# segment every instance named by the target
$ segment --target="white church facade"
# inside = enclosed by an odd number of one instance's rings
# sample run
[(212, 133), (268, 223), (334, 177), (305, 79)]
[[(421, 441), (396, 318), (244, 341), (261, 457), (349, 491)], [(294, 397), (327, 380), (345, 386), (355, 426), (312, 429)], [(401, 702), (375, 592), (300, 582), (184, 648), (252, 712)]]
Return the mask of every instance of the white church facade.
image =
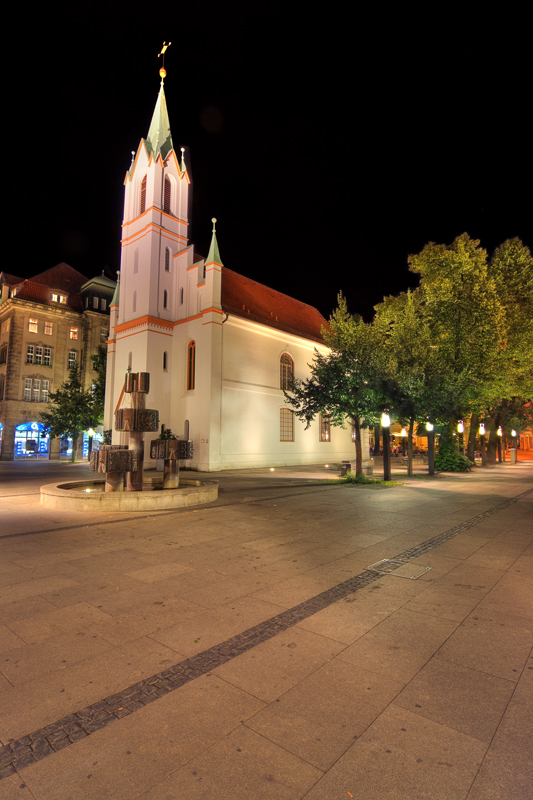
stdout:
[[(126, 371), (150, 372), (150, 388), (145, 407), (158, 409), (160, 421), (175, 434), (193, 440), (195, 458), (186, 464), (202, 471), (337, 462), (356, 457), (351, 428), (330, 427), (326, 419), (317, 418), (307, 431), (286, 405), (283, 390), (290, 374), (306, 379), (315, 349), (327, 353), (320, 331), (326, 321), (316, 309), (226, 268), (221, 261), (214, 225), (210, 249), (206, 258), (198, 256), (188, 238), (189, 177), (182, 152), (178, 155), (173, 146), (162, 80), (148, 136), (142, 139), (125, 178), (125, 194), (120, 281), (111, 306), (104, 429), (113, 429), (113, 443), (125, 443), (125, 434), (114, 431), (114, 412), (130, 400), (122, 391)], [(367, 431), (362, 443), (364, 456), (368, 454)]]

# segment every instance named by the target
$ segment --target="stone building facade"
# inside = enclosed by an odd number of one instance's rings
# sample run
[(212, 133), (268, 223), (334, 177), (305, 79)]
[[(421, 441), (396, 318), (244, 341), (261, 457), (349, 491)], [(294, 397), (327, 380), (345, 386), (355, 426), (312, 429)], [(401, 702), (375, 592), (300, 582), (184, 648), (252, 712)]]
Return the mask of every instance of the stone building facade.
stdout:
[(79, 363), (84, 387), (89, 389), (94, 382), (95, 375), (91, 356), (97, 352), (100, 345), (106, 345), (109, 331), (109, 310), (116, 284), (105, 276), (89, 279), (66, 264), (62, 263), (30, 279), (24, 279), (4, 272), (0, 272), (0, 459), (7, 460), (24, 456), (59, 457), (60, 442), (53, 439), (51, 443), (39, 423), (39, 416), (48, 406), (50, 393), (56, 391), (68, 377), (69, 367)]

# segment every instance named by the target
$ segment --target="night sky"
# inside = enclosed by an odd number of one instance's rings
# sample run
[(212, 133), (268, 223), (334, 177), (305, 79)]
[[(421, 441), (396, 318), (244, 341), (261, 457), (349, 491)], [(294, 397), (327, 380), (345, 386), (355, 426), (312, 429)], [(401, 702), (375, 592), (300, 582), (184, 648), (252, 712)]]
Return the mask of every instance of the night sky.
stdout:
[(158, 6), (119, 4), (124, 18), (105, 25), (90, 15), (64, 19), (67, 29), (43, 36), (35, 18), (25, 32), (4, 100), (10, 109), (4, 146), (14, 191), (9, 203), (12, 234), (22, 243), (15, 261), (4, 255), (4, 271), (28, 278), (64, 260), (88, 277), (119, 268), (124, 176), (141, 138), (147, 134), (159, 87), (159, 53), (163, 40), (173, 42), (166, 54), (165, 90), (175, 148), (187, 145), (193, 181), (191, 239), (199, 253), (208, 253), (212, 216), (218, 217), (217, 234), (222, 260), (227, 267), (315, 306), (328, 318), (342, 290), (351, 310), (371, 320), (373, 307), (384, 297), (417, 285), (417, 277), (408, 271), (407, 258), (430, 241), (449, 243), (465, 230), (490, 252), (505, 239), (516, 236), (533, 249), (530, 100), (531, 70), (525, 41), (526, 21), (496, 19), (492, 30), (482, 29), (479, 20), (421, 18), (400, 13), (387, 19), (384, 5), (373, 14), (324, 6), (315, 14), (303, 3), (252, 5), (236, 0), (223, 5), (206, 3), (161, 14)]

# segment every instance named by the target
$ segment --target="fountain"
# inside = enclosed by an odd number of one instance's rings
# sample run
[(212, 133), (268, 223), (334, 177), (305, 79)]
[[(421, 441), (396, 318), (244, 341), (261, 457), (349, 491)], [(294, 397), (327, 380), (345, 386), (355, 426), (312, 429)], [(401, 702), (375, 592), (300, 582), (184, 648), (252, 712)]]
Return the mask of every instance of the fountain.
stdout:
[(127, 372), (123, 392), (131, 395), (131, 407), (118, 409), (115, 414), (115, 430), (128, 432), (129, 445), (101, 445), (99, 450), (91, 452), (90, 463), (91, 472), (105, 473), (105, 480), (81, 481), (41, 486), (41, 505), (51, 508), (88, 511), (126, 511), (157, 510), (196, 505), (218, 499), (218, 483), (187, 480), (179, 481), (179, 460), (193, 458), (193, 441), (178, 439), (163, 424), (160, 437), (150, 443), (151, 459), (164, 460), (164, 472), (162, 482), (154, 479), (146, 482), (143, 470), (144, 460), (144, 432), (157, 432), (159, 425), (159, 415), (157, 410), (145, 408), (145, 397), (149, 390), (149, 373), (135, 373)]

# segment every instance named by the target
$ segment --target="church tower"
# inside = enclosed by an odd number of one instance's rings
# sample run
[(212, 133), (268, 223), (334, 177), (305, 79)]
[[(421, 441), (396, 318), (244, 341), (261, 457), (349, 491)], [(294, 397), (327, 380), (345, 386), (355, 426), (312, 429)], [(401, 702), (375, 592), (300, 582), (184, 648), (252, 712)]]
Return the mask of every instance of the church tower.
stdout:
[(122, 229), (121, 295), (127, 302), (121, 302), (118, 321), (120, 325), (148, 319), (169, 320), (176, 317), (178, 288), (172, 268), (174, 257), (188, 248), (188, 196), (189, 178), (183, 156), (183, 148), (179, 160), (173, 145), (164, 89), (165, 70), (161, 70), (161, 84), (148, 135), (141, 141), (125, 178), (124, 219)]

